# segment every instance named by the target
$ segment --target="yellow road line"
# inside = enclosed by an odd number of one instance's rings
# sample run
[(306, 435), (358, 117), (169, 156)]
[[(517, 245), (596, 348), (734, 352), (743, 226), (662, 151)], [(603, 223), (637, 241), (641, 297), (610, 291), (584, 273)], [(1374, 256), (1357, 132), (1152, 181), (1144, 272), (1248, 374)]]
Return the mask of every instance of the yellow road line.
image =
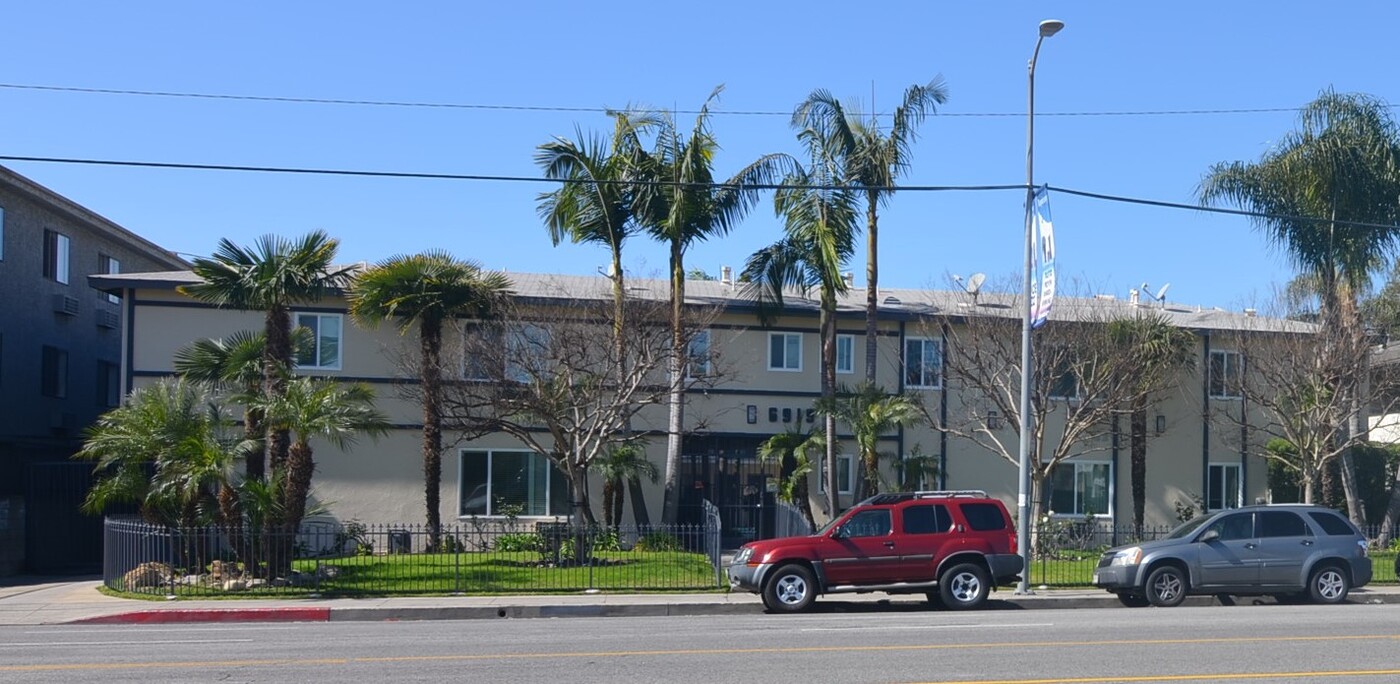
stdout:
[(1108, 677), (1084, 677), (999, 680), (948, 680), (940, 682), (929, 682), (923, 684), (1086, 684), (1120, 682), (1124, 683), (1145, 682), (1241, 680), (1250, 679), (1282, 679), (1351, 676), (1387, 676), (1400, 675), (1400, 668), (1389, 670), (1357, 670), (1293, 672), (1247, 673), (1222, 673), (1179, 675), (1155, 675)]
[[(54, 664), (0, 666), (0, 672), (92, 671), (134, 669), (325, 665), (414, 662), (515, 660), (566, 658), (607, 658), (712, 655), (765, 655), (815, 653), (964, 650), (989, 648), (996, 649), (1036, 647), (1043, 648), (1137, 645), (1234, 644), (1382, 640), (1400, 640), (1400, 634), (1329, 636), (1199, 638), (1120, 640), (1012, 642), (859, 646), (819, 646), (766, 648), (669, 649), (614, 651), (470, 654), (329, 658), (289, 658), (200, 661), (164, 661)], [(1041, 682), (1165, 681), (1172, 680), (1101, 678), (1097, 679), (1009, 680), (1018, 684)], [(1183, 676), (1201, 680), (1206, 676)], [(1238, 675), (1243, 678), (1256, 675)]]

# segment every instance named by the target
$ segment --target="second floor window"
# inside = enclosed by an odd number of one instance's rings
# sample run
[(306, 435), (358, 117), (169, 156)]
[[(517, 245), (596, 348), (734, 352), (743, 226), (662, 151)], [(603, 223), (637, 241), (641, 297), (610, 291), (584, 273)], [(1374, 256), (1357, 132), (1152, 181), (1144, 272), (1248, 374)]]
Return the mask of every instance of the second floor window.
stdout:
[(768, 369), (782, 371), (798, 371), (802, 370), (801, 345), (802, 337), (801, 333), (769, 333)]
[(853, 335), (838, 335), (836, 339), (836, 372), (849, 374), (854, 372), (854, 341), (855, 339)]
[(46, 397), (67, 398), (68, 374), (68, 353), (64, 350), (53, 347), (46, 346), (42, 347), (41, 369), (41, 394)]
[(329, 369), (338, 370), (341, 366), (342, 314), (298, 313), (294, 317), (296, 328), (306, 328), (310, 333), (312, 343), (296, 350), (296, 365), (302, 369)]
[(1229, 351), (1211, 351), (1209, 369), (1209, 394), (1211, 398), (1228, 399), (1236, 399), (1241, 398), (1243, 358), (1239, 352)]
[(120, 405), (121, 393), (119, 365), (113, 363), (98, 360), (97, 364), (96, 385), (96, 405), (100, 408), (112, 408)]
[(904, 383), (906, 387), (918, 389), (937, 389), (941, 387), (942, 345), (937, 339), (911, 337), (905, 340), (904, 359), (905, 368)]
[(43, 277), (59, 283), (68, 284), (70, 275), (70, 242), (67, 236), (51, 230), (45, 230), (44, 237), (43, 260)]
[[(101, 254), (99, 257), (99, 272), (106, 274), (119, 274), (121, 271), (121, 265), (119, 260), (109, 255)], [(109, 293), (104, 293), (103, 296), (109, 303), (119, 303), (120, 299), (117, 295)]]
[(694, 378), (704, 377), (711, 374), (710, 330), (701, 330), (696, 332), (690, 340), (688, 352), (689, 356), (688, 371), (688, 376)]

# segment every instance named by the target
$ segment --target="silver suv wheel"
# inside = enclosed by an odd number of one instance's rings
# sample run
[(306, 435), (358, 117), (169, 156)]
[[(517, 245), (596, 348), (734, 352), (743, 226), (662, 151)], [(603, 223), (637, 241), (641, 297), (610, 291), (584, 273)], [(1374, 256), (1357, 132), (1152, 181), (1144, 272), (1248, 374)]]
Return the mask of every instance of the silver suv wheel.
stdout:
[(775, 594), (783, 604), (791, 606), (800, 604), (805, 598), (809, 589), (805, 579), (794, 574), (779, 578), (776, 582)]

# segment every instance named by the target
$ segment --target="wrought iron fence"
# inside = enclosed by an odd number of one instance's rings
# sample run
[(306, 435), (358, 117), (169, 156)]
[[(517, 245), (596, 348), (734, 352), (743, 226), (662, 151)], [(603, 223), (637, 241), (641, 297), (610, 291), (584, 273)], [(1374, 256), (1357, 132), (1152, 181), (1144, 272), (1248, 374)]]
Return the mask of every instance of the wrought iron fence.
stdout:
[(803, 514), (796, 506), (783, 502), (777, 502), (774, 508), (775, 519), (774, 524), (774, 533), (776, 537), (801, 536), (810, 535), (814, 530)]
[(477, 520), (443, 526), (437, 534), (423, 525), (367, 525), (354, 522), (308, 522), (295, 531), (204, 527), (188, 529), (168, 528), (133, 519), (108, 518), (104, 527), (104, 584), (115, 590), (176, 596), (207, 597), (235, 594), (338, 595), (542, 593), (587, 590), (696, 590), (723, 587), (717, 526), (711, 521), (704, 525), (588, 526), (561, 521)]

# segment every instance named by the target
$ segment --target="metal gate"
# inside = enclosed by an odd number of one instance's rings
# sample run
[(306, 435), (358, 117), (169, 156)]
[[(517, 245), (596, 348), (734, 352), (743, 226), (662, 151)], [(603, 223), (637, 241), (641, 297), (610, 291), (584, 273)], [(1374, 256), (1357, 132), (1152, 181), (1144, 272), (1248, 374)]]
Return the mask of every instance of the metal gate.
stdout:
[(758, 462), (757, 449), (760, 438), (709, 438), (702, 440), (687, 440), (687, 453), (682, 456), (680, 485), (683, 489), (680, 519), (689, 524), (702, 524), (704, 520), (704, 501), (710, 501), (718, 511), (721, 523), (721, 545), (726, 549), (734, 549), (749, 541), (773, 537), (779, 465)]
[[(103, 520), (101, 515), (85, 515), (79, 509), (93, 481), (92, 464), (77, 462), (34, 462), (29, 465), (26, 485), (26, 563), (29, 571), (38, 574), (98, 572), (102, 564)], [(112, 512), (132, 512), (134, 506), (113, 507)]]

